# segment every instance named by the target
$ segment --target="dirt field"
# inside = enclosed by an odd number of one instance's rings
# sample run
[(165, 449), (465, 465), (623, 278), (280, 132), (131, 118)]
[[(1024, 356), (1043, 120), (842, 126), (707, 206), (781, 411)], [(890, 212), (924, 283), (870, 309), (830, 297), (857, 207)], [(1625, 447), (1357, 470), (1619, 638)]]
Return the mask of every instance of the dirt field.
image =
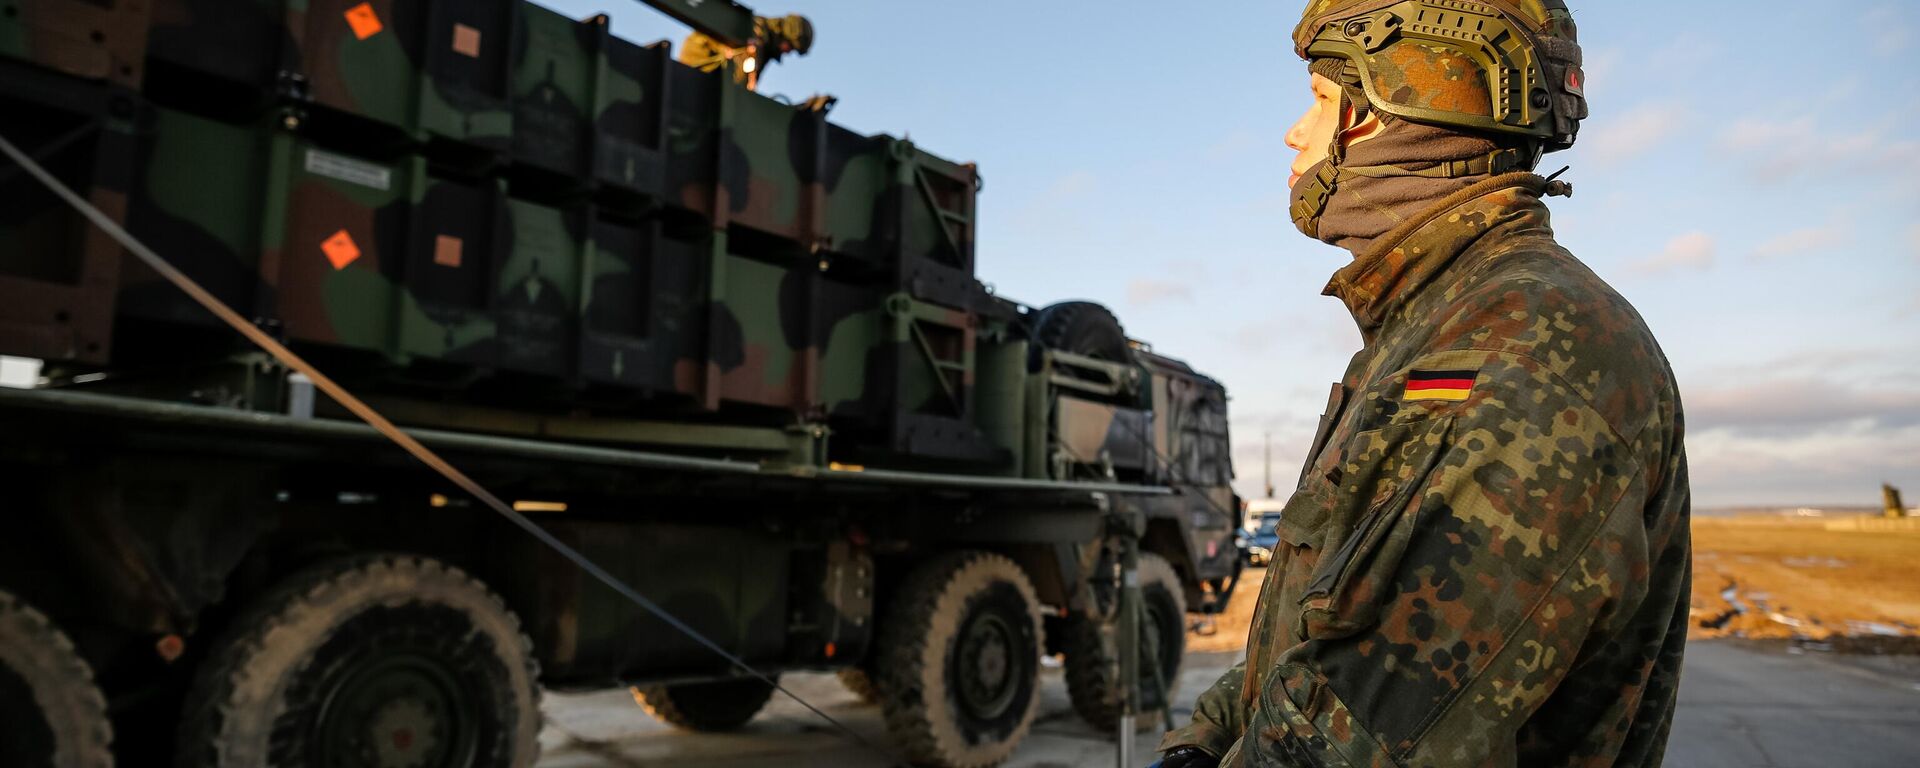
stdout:
[[(1848, 649), (1920, 652), (1920, 531), (1827, 531), (1830, 519), (1753, 516), (1696, 519), (1694, 523), (1695, 571), (1691, 609), (1695, 637), (1736, 637), (1822, 641)], [(1265, 570), (1247, 570), (1226, 613), (1214, 618), (1211, 634), (1191, 633), (1187, 642), (1194, 651), (1241, 651)]]
[(1694, 520), (1695, 572), (1692, 601), (1696, 637), (1799, 638), (1825, 640), (1920, 637), (1920, 531), (1873, 531), (1827, 530), (1827, 519), (1753, 516), (1728, 518), (1703, 518)]
[(1187, 640), (1187, 651), (1192, 652), (1240, 652), (1244, 650), (1253, 612), (1266, 572), (1266, 568), (1250, 568), (1244, 571), (1225, 612), (1209, 619), (1210, 632), (1190, 631)]

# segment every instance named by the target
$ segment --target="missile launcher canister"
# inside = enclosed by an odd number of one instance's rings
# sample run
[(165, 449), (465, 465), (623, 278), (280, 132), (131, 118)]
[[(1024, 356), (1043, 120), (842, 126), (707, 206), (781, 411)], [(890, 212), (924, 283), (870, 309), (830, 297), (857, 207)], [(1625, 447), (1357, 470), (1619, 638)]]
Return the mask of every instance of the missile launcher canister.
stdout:
[[(1075, 708), (1103, 729), (1119, 721), (1120, 571), (1140, 549), (1144, 668), (1176, 680), (1187, 610), (1223, 610), (1240, 568), (1224, 386), (1129, 336), (1105, 307), (1071, 300), (1036, 309), (996, 295), (974, 272), (979, 170), (890, 135), (865, 135), (830, 121), (831, 96), (791, 102), (759, 92), (769, 63), (811, 47), (812, 25), (799, 17), (767, 19), (726, 0), (642, 0), (694, 29), (709, 59), (690, 67), (664, 41), (642, 45), (612, 35), (606, 15), (577, 20), (519, 0), (0, 0), (0, 135), (191, 280), (623, 581), (677, 613), (684, 627), (649, 614), (379, 441), (303, 376), (257, 349), (18, 166), (0, 162), (0, 354), (44, 361), (36, 388), (0, 391), (0, 480), (23, 535), (0, 537), (0, 622), (50, 639), (81, 626), (79, 650), (41, 665), (73, 697), (116, 701), (115, 721), (180, 722), (179, 765), (253, 764), (248, 748), (323, 749), (333, 733), (380, 734), (386, 716), (479, 707), (491, 714), (401, 758), (418, 765), (528, 765), (536, 687), (632, 685), (648, 710), (683, 728), (726, 729), (750, 719), (770, 693), (681, 631), (690, 627), (760, 670), (834, 669), (883, 706), (908, 759), (927, 765), (991, 765), (1007, 759), (1035, 718), (1041, 653), (1064, 653)], [(398, 648), (457, 687), (472, 696), (393, 703), (379, 663), (322, 681), (261, 654), (267, 627), (297, 615), (319, 623), (285, 658)], [(381, 588), (445, 603), (371, 614), (327, 597)], [(51, 731), (103, 754), (104, 704)], [(267, 681), (283, 698), (254, 707), (239, 679)], [(412, 609), (465, 622), (451, 630), (409, 624)], [(1175, 699), (1142, 690), (1145, 710)], [(287, 711), (289, 727), (249, 717)]]
[[(862, 462), (887, 455), (1010, 466), (1012, 451), (974, 424), (974, 391), (981, 375), (1025, 376), (1023, 366), (980, 361), (981, 344), (1012, 342), (1019, 308), (989, 295), (971, 271), (975, 171), (888, 136), (864, 136), (831, 123), (819, 103), (791, 106), (672, 60), (668, 44), (636, 45), (610, 35), (605, 16), (577, 22), (527, 3), (158, 0), (100, 11), (116, 30), (147, 18), (146, 36), (89, 58), (109, 62), (143, 49), (151, 70), (140, 83), (54, 44), (6, 46), (8, 67), (76, 75), (122, 103), (123, 113), (77, 106), (69, 120), (119, 132), (134, 152), (120, 179), (72, 177), (81, 188), (122, 190), (124, 224), (225, 300), (294, 343), (345, 359), (347, 376), (409, 386), (525, 373), (568, 405), (582, 389), (605, 389), (607, 399), (719, 414), (741, 407), (745, 422), (820, 420), (862, 437)], [(21, 336), (63, 339), (13, 351), (86, 367), (146, 366), (199, 326), (221, 335), (204, 312), (145, 270), (131, 266), (92, 278), (64, 314), (40, 312), (8, 326)], [(15, 35), (31, 43), (59, 32), (34, 25), (66, 3), (25, 0)], [(49, 296), (36, 281), (18, 285), (23, 295)], [(46, 197), (45, 215), (62, 220), (61, 206)], [(108, 337), (114, 318), (127, 333)]]

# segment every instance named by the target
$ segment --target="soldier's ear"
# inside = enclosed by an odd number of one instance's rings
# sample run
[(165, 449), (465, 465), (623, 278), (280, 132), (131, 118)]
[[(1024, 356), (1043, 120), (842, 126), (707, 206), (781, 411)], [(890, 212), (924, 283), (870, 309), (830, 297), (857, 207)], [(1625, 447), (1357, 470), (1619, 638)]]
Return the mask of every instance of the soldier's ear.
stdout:
[(1358, 110), (1349, 111), (1347, 123), (1351, 126), (1341, 133), (1344, 145), (1349, 148), (1356, 144), (1373, 138), (1385, 129), (1385, 125), (1378, 111), (1369, 109), (1359, 119), (1357, 123), (1353, 122), (1353, 112)]

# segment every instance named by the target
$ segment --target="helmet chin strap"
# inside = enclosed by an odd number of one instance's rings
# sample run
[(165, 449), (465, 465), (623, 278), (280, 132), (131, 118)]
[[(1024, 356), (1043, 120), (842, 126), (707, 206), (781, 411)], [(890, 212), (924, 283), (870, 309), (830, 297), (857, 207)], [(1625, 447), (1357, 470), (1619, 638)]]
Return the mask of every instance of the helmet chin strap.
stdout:
[(1455, 178), (1498, 175), (1514, 171), (1531, 169), (1538, 158), (1538, 149), (1496, 149), (1488, 154), (1465, 159), (1422, 164), (1428, 167), (1408, 167), (1397, 165), (1346, 166), (1347, 146), (1346, 136), (1370, 116), (1370, 105), (1362, 98), (1355, 100), (1352, 88), (1342, 87), (1339, 113), (1343, 116), (1342, 125), (1335, 131), (1325, 159), (1314, 165), (1293, 188), (1290, 215), (1297, 228), (1308, 237), (1321, 240), (1322, 220), (1341, 182), (1357, 178), (1383, 179), (1400, 177)]
[[(1317, 163), (1294, 187), (1290, 215), (1297, 228), (1310, 238), (1319, 239), (1320, 221), (1336, 188), (1340, 174), (1340, 166), (1345, 157), (1344, 134), (1366, 118), (1366, 102), (1362, 101), (1356, 107), (1347, 88), (1342, 87), (1338, 113), (1342, 119), (1341, 125), (1335, 130), (1325, 159)], [(1350, 108), (1352, 112), (1351, 126), (1346, 123)]]

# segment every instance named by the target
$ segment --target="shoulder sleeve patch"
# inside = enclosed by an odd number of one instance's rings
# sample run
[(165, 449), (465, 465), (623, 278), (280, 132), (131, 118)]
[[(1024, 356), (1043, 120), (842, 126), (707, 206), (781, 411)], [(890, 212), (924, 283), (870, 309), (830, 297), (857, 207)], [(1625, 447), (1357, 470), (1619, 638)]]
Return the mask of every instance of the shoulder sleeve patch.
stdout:
[(1471, 395), (1478, 372), (1473, 370), (1417, 370), (1409, 372), (1403, 399), (1410, 402), (1427, 401), (1465, 401)]

